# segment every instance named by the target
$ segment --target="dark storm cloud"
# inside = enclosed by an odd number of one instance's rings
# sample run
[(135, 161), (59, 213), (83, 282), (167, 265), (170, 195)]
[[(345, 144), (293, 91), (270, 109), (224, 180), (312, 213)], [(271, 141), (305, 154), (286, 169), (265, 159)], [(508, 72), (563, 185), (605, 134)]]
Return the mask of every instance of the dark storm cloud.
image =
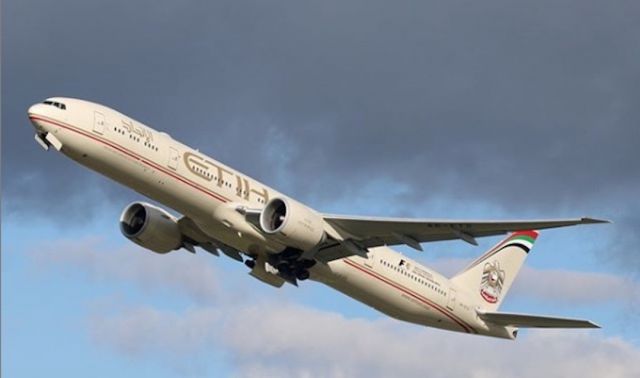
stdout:
[(48, 210), (54, 213), (90, 204), (97, 195), (108, 200), (138, 197), (56, 155), (43, 153), (33, 142), (25, 111), (29, 104), (51, 95), (69, 95), (108, 104), (279, 188), (320, 206), (340, 197), (357, 195), (358, 186), (374, 177), (409, 187), (406, 199), (418, 204), (436, 196), (448, 200), (490, 203), (516, 214), (524, 208), (553, 216), (591, 212), (610, 217), (622, 215), (608, 210), (639, 191), (640, 91), (640, 8), (635, 1), (562, 1), (414, 2), (356, 1), (278, 2), (244, 1), (202, 2), (112, 1), (99, 3), (65, 0), (55, 3), (17, 0), (5, 2), (3, 16), (3, 184), (10, 211)]

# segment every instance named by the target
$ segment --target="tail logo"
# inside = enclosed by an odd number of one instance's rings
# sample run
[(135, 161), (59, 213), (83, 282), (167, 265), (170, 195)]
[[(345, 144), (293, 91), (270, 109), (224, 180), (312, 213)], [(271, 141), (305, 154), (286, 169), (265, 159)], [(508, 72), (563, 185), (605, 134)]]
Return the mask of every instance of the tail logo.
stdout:
[(490, 303), (496, 303), (499, 299), (500, 293), (501, 293), (505, 277), (505, 272), (500, 267), (500, 263), (496, 260), (492, 263), (485, 263), (483, 270), (480, 289), (480, 293), (484, 300)]

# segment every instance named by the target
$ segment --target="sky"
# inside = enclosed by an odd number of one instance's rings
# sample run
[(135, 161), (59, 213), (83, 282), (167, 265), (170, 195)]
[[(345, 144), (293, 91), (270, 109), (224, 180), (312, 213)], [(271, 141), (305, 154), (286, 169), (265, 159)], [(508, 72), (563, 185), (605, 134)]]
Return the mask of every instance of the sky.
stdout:
[[(11, 377), (51, 375), (84, 376), (334, 376), (530, 376), (635, 377), (640, 375), (640, 162), (640, 3), (634, 0), (448, 1), (167, 1), (5, 0), (2, 4), (2, 306), (2, 373)], [(51, 96), (77, 97), (105, 104), (161, 131), (323, 212), (368, 215), (437, 218), (511, 219), (589, 216), (613, 220), (612, 224), (543, 231), (501, 310), (586, 318), (603, 326), (602, 330), (524, 330), (515, 342), (445, 332), (395, 321), (316, 282), (275, 290), (248, 276), (243, 264), (204, 253), (156, 255), (129, 242), (118, 232), (117, 217), (129, 202), (145, 199), (54, 152), (45, 152), (36, 144), (25, 112), (29, 105)], [(429, 243), (423, 253), (399, 248), (416, 260), (451, 275), (500, 239), (487, 238), (477, 248), (461, 242)]]

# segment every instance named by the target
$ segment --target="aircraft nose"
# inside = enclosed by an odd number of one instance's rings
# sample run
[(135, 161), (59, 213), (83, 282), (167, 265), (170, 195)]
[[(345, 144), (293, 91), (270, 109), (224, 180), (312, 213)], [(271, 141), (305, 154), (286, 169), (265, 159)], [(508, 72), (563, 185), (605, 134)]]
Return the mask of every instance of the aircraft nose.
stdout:
[(27, 112), (30, 120), (34, 127), (39, 130), (42, 128), (38, 121), (37, 117), (42, 114), (41, 110), (42, 104), (37, 103), (29, 107)]
[(29, 107), (27, 112), (29, 117), (31, 118), (31, 117), (39, 114), (39, 109), (41, 106), (41, 104), (39, 103), (35, 103), (37, 104), (34, 104)]

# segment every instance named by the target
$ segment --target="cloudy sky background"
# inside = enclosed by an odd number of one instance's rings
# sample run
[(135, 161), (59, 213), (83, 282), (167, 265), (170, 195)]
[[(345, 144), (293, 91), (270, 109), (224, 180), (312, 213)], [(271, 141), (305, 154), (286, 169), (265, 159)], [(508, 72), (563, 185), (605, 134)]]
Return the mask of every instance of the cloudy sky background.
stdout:
[[(640, 5), (637, 1), (543, 0), (538, 2), (489, 0), (484, 2), (292, 1), (61, 1), (5, 0), (2, 11), (2, 374), (31, 377), (43, 374), (197, 376), (221, 371), (227, 375), (379, 375), (489, 376), (522, 374), (560, 376), (638, 376), (640, 372), (640, 200)], [(589, 318), (604, 326), (601, 331), (525, 331), (516, 343), (442, 332), (393, 321), (315, 282), (275, 291), (248, 277), (242, 265), (203, 254), (152, 255), (128, 242), (119, 233), (116, 220), (124, 205), (141, 197), (35, 144), (26, 113), (28, 105), (54, 95), (78, 97), (109, 105), (323, 211), (390, 216), (505, 218), (596, 216), (614, 220), (614, 224), (543, 232), (503, 309)], [(452, 274), (497, 240), (489, 239), (478, 248), (452, 242), (425, 245), (425, 254), (407, 253), (428, 265)]]

